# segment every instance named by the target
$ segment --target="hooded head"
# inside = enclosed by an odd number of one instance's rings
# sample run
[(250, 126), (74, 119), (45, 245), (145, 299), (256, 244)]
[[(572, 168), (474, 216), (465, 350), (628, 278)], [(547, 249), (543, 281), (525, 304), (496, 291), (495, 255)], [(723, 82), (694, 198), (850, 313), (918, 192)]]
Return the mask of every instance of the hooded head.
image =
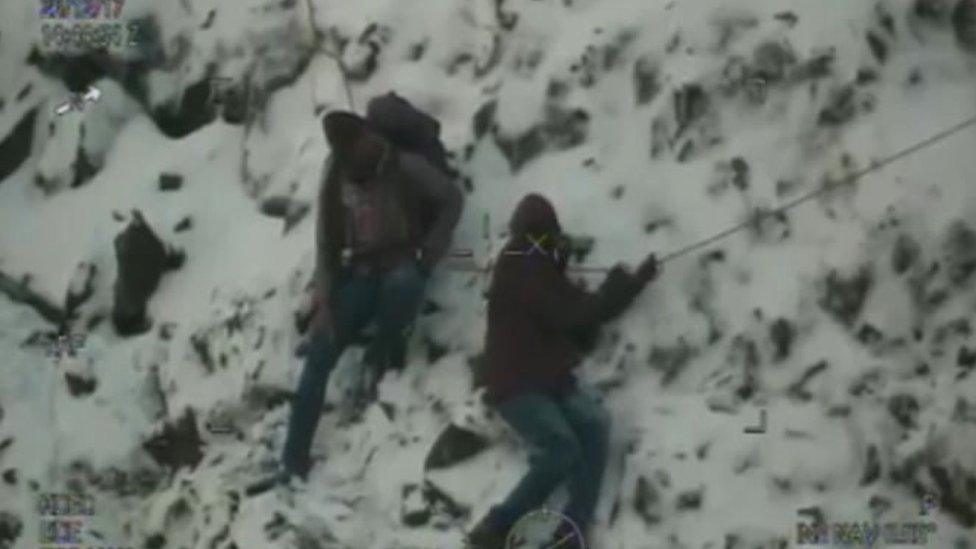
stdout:
[(353, 182), (361, 182), (376, 174), (388, 150), (388, 144), (382, 136), (372, 129), (366, 120), (353, 113), (340, 111), (328, 114), (322, 122), (326, 138), (345, 172)]
[(517, 205), (510, 221), (509, 227), (513, 241), (523, 243), (531, 242), (544, 244), (549, 247), (556, 243), (562, 235), (562, 230), (556, 212), (549, 200), (538, 194), (533, 194), (526, 195)]

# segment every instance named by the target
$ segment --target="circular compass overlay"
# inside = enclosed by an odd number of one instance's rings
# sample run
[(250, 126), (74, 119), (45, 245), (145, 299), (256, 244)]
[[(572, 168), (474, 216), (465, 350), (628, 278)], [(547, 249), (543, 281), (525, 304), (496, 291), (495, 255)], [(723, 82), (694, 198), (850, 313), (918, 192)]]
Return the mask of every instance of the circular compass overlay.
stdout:
[(505, 549), (587, 549), (585, 541), (579, 528), (570, 518), (559, 512), (549, 509), (543, 508), (524, 515), (511, 529), (506, 539)]

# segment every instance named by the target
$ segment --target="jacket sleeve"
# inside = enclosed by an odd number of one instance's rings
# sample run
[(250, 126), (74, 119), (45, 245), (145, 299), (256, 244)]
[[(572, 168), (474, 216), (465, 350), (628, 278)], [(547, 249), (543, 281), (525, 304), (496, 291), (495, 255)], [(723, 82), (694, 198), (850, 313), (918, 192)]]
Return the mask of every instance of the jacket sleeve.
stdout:
[(329, 177), (332, 157), (326, 159), (320, 179), (319, 194), (317, 208), (315, 241), (316, 245), (315, 270), (314, 278), (316, 291), (321, 298), (329, 300), (332, 280), (334, 274), (327, 250), (327, 231), (325, 219), (325, 200), (328, 195), (327, 188), (330, 184)]
[(463, 206), (463, 194), (451, 178), (418, 155), (404, 154), (401, 159), (403, 171), (412, 189), (424, 199), (436, 205), (436, 217), (428, 234), (424, 235), (422, 244), (423, 260), (428, 266), (433, 266), (447, 253), (451, 240), (453, 231), (459, 221)]
[(529, 286), (533, 289), (523, 297), (530, 309), (542, 326), (551, 331), (578, 334), (585, 330), (594, 328), (622, 314), (645, 286), (633, 276), (627, 273), (621, 268), (615, 268), (610, 273), (601, 286), (596, 292), (589, 292), (572, 285), (566, 277), (554, 270), (536, 280)]

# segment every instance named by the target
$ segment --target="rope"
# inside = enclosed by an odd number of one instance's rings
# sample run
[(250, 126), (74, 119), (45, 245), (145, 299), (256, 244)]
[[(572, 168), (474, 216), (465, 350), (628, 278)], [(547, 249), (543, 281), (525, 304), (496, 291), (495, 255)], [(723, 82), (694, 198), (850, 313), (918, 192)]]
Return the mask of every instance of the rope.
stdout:
[(866, 168), (849, 175), (842, 181), (835, 183), (827, 183), (818, 188), (792, 200), (774, 209), (757, 212), (752, 218), (738, 223), (714, 235), (671, 252), (659, 258), (659, 263), (665, 263), (689, 254), (695, 251), (713, 244), (754, 225), (766, 216), (778, 216), (825, 193), (833, 188), (854, 183), (869, 174), (946, 139), (970, 126), (976, 125), (976, 115), (962, 122), (881, 160), (874, 162)]

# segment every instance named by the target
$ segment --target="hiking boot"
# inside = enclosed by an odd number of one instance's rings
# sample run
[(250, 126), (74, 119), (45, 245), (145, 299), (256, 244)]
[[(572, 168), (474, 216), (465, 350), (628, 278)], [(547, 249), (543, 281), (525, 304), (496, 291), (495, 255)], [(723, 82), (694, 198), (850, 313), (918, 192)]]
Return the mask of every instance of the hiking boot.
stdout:
[(266, 464), (265, 469), (265, 474), (255, 482), (248, 485), (245, 490), (245, 495), (249, 497), (254, 497), (275, 489), (282, 488), (286, 488), (295, 491), (304, 491), (305, 487), (306, 479), (300, 475), (289, 470), (279, 463), (275, 463)]
[(466, 549), (505, 549), (506, 541), (506, 536), (505, 532), (498, 529), (488, 515), (468, 533), (466, 540)]
[(275, 487), (275, 493), (279, 501), (290, 507), (295, 507), (295, 503), (296, 497), (307, 492), (308, 488), (307, 482), (297, 475), (288, 475), (285, 479), (278, 482)]

